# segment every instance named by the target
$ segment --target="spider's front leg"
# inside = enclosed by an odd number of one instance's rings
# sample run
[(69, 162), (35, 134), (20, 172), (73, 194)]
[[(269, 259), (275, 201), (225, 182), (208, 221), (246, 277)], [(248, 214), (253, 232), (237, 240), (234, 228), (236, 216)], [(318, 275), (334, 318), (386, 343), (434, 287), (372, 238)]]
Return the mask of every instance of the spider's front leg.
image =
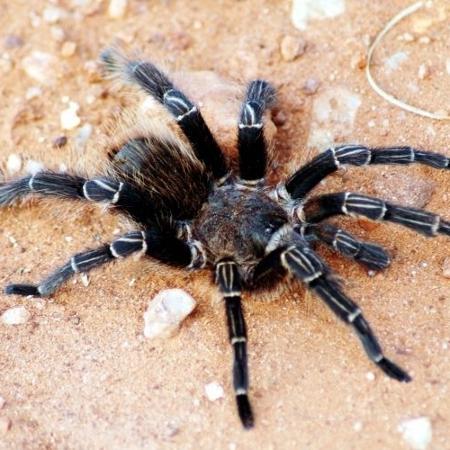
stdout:
[(224, 298), (230, 342), (233, 348), (234, 355), (233, 370), (233, 382), (237, 404), (238, 412), (243, 425), (247, 429), (253, 427), (254, 423), (253, 415), (248, 398), (248, 389), (249, 385), (248, 376), (247, 347), (247, 339), (246, 326), (243, 314), (241, 302), (241, 282), (238, 268), (235, 262), (231, 260), (222, 260), (216, 264), (216, 282)]
[(11, 205), (29, 195), (34, 195), (40, 197), (51, 197), (55, 198), (85, 200), (90, 202), (106, 204), (128, 214), (135, 220), (145, 224), (153, 215), (154, 209), (147, 196), (142, 193), (135, 187), (123, 182), (110, 178), (103, 177), (88, 179), (75, 175), (50, 172), (40, 172), (36, 174), (0, 184), (0, 207)]
[(87, 272), (94, 268), (111, 261), (129, 256), (135, 253), (140, 252), (171, 265), (190, 268), (202, 267), (204, 263), (204, 256), (200, 246), (194, 241), (187, 243), (177, 238), (172, 234), (155, 228), (144, 231), (134, 231), (126, 234), (110, 243), (94, 249), (73, 255), (70, 260), (37, 285), (25, 284), (9, 284), (5, 289), (5, 294), (48, 296), (54, 293), (61, 285), (78, 272)]
[(403, 382), (407, 382), (411, 380), (410, 376), (394, 363), (385, 357), (378, 341), (364, 317), (360, 308), (349, 298), (343, 293), (339, 285), (334, 279), (330, 271), (326, 265), (313, 251), (304, 240), (294, 236), (290, 242), (269, 252), (254, 270), (254, 283), (261, 282), (264, 277), (269, 277), (275, 272), (279, 272), (282, 268), (301, 281), (327, 304), (330, 309), (342, 320), (353, 328), (360, 340), (369, 358), (390, 377)]

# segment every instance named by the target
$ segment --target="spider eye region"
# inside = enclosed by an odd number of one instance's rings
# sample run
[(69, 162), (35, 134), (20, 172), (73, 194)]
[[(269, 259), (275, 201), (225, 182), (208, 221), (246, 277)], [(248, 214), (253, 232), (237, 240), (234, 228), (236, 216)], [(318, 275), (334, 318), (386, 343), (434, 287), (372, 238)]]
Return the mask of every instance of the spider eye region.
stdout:
[(216, 260), (228, 257), (232, 258), (239, 264), (243, 264), (247, 261), (253, 261), (264, 256), (266, 247), (274, 233), (288, 222), (287, 214), (281, 207), (262, 192), (241, 190), (237, 189), (232, 186), (228, 186), (224, 188), (218, 188), (213, 192), (194, 225), (195, 233), (198, 239), (205, 243), (210, 252), (210, 257)]

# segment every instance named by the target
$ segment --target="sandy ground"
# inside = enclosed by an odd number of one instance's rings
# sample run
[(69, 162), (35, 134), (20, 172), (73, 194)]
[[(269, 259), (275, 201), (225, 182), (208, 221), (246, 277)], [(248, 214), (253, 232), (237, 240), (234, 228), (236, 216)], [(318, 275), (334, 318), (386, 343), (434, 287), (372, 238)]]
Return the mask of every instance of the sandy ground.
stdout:
[[(433, 428), (429, 449), (450, 449), (450, 280), (443, 276), (443, 261), (449, 255), (450, 243), (446, 238), (426, 239), (400, 227), (342, 220), (357, 235), (382, 243), (395, 257), (388, 271), (369, 278), (367, 271), (325, 250), (320, 251), (346, 282), (346, 291), (360, 303), (389, 355), (409, 371), (415, 380), (406, 386), (386, 378), (368, 361), (355, 337), (312, 297), (305, 297), (303, 288), (267, 303), (248, 294), (245, 304), (250, 339), (251, 395), (256, 417), (256, 428), (248, 433), (240, 428), (231, 391), (230, 356), (222, 308), (211, 305), (212, 289), (210, 273), (189, 274), (145, 261), (124, 261), (90, 273), (87, 288), (78, 278), (47, 300), (0, 296), (0, 313), (10, 307), (24, 304), (32, 315), (26, 324), (15, 326), (0, 324), (0, 396), (6, 400), (0, 411), (0, 449), (8, 449), (342, 449), (410, 449), (397, 428), (403, 421), (418, 417), (428, 417)], [(316, 149), (306, 149), (315, 101), (324, 92), (342, 87), (362, 99), (353, 124), (334, 139), (378, 145), (405, 143), (449, 155), (450, 124), (419, 117), (390, 106), (369, 88), (361, 68), (366, 45), (391, 16), (411, 2), (404, 0), (386, 2), (348, 1), (346, 11), (335, 19), (311, 21), (303, 32), (293, 27), (290, 17), (291, 2), (269, 0), (129, 1), (126, 16), (114, 20), (107, 15), (107, 1), (0, 1), (0, 163), (7, 177), (6, 163), (11, 153), (58, 170), (61, 163), (73, 167), (93, 153), (103, 138), (104, 126), (124, 100), (105, 82), (97, 82), (88, 62), (95, 60), (100, 50), (118, 38), (155, 61), (164, 61), (171, 70), (210, 70), (236, 82), (264, 76), (279, 89), (279, 121), (272, 178), (277, 179), (305, 161)], [(38, 279), (73, 253), (112, 238), (118, 225), (115, 218), (67, 203), (53, 210), (48, 204), (5, 210), (0, 215), (0, 284)], [(406, 20), (393, 31), (377, 53), (374, 74), (385, 88), (404, 99), (432, 111), (449, 109), (450, 77), (444, 66), (449, 57), (450, 12), (443, 1), (434, 3), (435, 8)], [(322, 189), (355, 189), (393, 199), (407, 196), (409, 187), (427, 187), (426, 208), (449, 218), (449, 174), (423, 167), (403, 168), (377, 167), (365, 171), (354, 169), (331, 179)], [(164, 287), (183, 287), (198, 300), (198, 306), (173, 339), (155, 342), (143, 339), (143, 314), (148, 300)], [(87, 148), (74, 155), (70, 150), (80, 129), (62, 131), (58, 120), (68, 98), (79, 103), (81, 123), (94, 125)], [(23, 73), (22, 61), (34, 51), (46, 52), (58, 58), (52, 65), (50, 81), (39, 82)], [(280, 43), (286, 35), (307, 41), (305, 54), (288, 62), (280, 55)], [(212, 403), (205, 397), (204, 386), (214, 380), (225, 388), (225, 397)], [(402, 50), (409, 57), (391, 72), (382, 68), (384, 59)], [(56, 24), (43, 10), (57, 4), (67, 13)], [(309, 78), (321, 82), (317, 91), (310, 96), (302, 89)], [(60, 56), (64, 40), (77, 43), (74, 55)], [(66, 147), (54, 148), (52, 141), (63, 134), (69, 141)], [(40, 86), (41, 92), (31, 99), (30, 87)], [(418, 70), (425, 63), (425, 75)]]

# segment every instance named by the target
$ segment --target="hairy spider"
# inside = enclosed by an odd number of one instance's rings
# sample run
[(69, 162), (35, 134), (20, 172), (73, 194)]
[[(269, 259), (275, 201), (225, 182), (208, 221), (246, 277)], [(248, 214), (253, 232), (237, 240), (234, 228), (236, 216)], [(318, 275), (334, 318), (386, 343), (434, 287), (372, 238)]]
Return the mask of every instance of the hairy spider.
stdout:
[(355, 331), (371, 361), (390, 377), (402, 382), (412, 380), (408, 374), (385, 356), (375, 336), (360, 309), (344, 292), (327, 266), (311, 247), (311, 243), (321, 241), (340, 253), (373, 270), (382, 270), (390, 264), (390, 258), (382, 247), (362, 241), (324, 220), (336, 215), (361, 216), (374, 220), (395, 222), (427, 236), (450, 235), (450, 223), (430, 212), (396, 205), (382, 200), (351, 192), (335, 193), (308, 198), (309, 193), (323, 179), (344, 165), (401, 164), (419, 163), (441, 169), (450, 169), (449, 157), (408, 147), (370, 148), (360, 145), (340, 145), (321, 153), (276, 187), (265, 186), (267, 147), (264, 135), (264, 114), (274, 104), (275, 90), (264, 80), (252, 81), (248, 86), (239, 116), (238, 129), (239, 173), (232, 174), (222, 152), (196, 106), (153, 63), (127, 59), (114, 50), (107, 50), (102, 55), (103, 63), (109, 72), (138, 87), (162, 104), (172, 116), (184, 135), (182, 141), (170, 130), (159, 135), (151, 132), (129, 140), (110, 155), (111, 165), (102, 175), (89, 179), (80, 176), (46, 171), (0, 184), (0, 205), (5, 206), (29, 194), (103, 203), (132, 219), (136, 229), (105, 245), (72, 256), (68, 262), (38, 284), (11, 284), (4, 289), (7, 294), (48, 296), (75, 273), (88, 271), (105, 263), (139, 252), (170, 265), (194, 269), (211, 268), (215, 273), (215, 281), (224, 299), (230, 342), (233, 349), (233, 380), (238, 412), (244, 428), (252, 428), (254, 421), (248, 397), (247, 336), (241, 301), (241, 291), (271, 287), (288, 273), (306, 285), (341, 319)]

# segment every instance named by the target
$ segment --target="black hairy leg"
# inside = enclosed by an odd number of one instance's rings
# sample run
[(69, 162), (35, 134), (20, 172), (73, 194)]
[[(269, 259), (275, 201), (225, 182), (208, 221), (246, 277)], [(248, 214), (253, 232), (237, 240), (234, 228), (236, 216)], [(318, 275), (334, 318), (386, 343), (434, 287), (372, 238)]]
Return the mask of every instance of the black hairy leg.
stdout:
[(394, 222), (404, 226), (424, 235), (432, 237), (440, 233), (450, 235), (450, 222), (444, 220), (439, 216), (433, 213), (419, 209), (392, 204), (380, 199), (363, 195), (356, 193), (342, 192), (318, 196), (307, 201), (304, 207), (305, 221), (308, 223), (316, 223), (333, 216), (337, 215), (360, 216), (366, 217), (372, 220)]
[(113, 49), (108, 49), (103, 52), (101, 56), (107, 70), (120, 75), (127, 81), (136, 84), (146, 93), (150, 95), (163, 105), (171, 114), (191, 144), (196, 155), (205, 165), (217, 180), (225, 178), (229, 171), (224, 155), (204, 120), (198, 108), (183, 92), (179, 90), (165, 74), (152, 63), (138, 60), (129, 60)]
[(264, 127), (263, 118), (265, 111), (273, 105), (275, 101), (275, 90), (270, 84), (263, 80), (255, 80), (250, 83), (247, 89), (246, 96), (241, 109), (238, 126), (238, 148), (239, 156), (240, 178), (247, 184), (255, 184), (262, 181), (266, 174), (267, 158), (267, 145), (264, 134)]
[(415, 149), (411, 147), (399, 147), (371, 148), (360, 145), (348, 144), (329, 149), (321, 153), (311, 161), (296, 172), (289, 178), (285, 184), (285, 189), (292, 199), (302, 199), (323, 179), (343, 166), (348, 165), (361, 166), (365, 166), (378, 164), (405, 165), (417, 163), (426, 165), (440, 169), (450, 169), (450, 160), (442, 154)]
[(330, 224), (325, 223), (321, 223), (316, 225), (307, 225), (303, 232), (307, 239), (312, 238), (326, 244), (337, 252), (348, 258), (353, 260), (372, 270), (382, 270), (389, 266), (391, 262), (389, 255), (383, 248), (378, 245), (360, 240), (340, 228)]
[(35, 195), (41, 197), (54, 197), (64, 199), (74, 199), (105, 204), (127, 214), (135, 220), (143, 224), (153, 223), (155, 219), (155, 212), (153, 206), (145, 195), (133, 186), (127, 183), (103, 177), (90, 180), (77, 175), (63, 174), (52, 172), (39, 172), (39, 173), (4, 183), (0, 183), (0, 207), (10, 205), (30, 195)]
[(172, 234), (154, 228), (143, 231), (134, 231), (98, 248), (79, 253), (71, 257), (68, 262), (63, 265), (37, 285), (25, 284), (9, 284), (5, 289), (5, 294), (48, 296), (54, 293), (59, 287), (76, 273), (84, 273), (113, 260), (127, 257), (138, 252), (152, 257), (170, 265), (195, 268), (203, 266), (203, 256), (199, 250), (197, 243), (193, 242), (189, 244), (177, 238)]
[(245, 428), (251, 428), (254, 424), (254, 420), (252, 411), (248, 397), (248, 389), (249, 385), (248, 374), (247, 349), (247, 336), (246, 327), (241, 302), (241, 282), (238, 268), (235, 262), (228, 260), (217, 262), (216, 269), (216, 282), (224, 298), (228, 329), (230, 342), (233, 348), (233, 381), (238, 411), (242, 423)]
[(410, 376), (401, 368), (384, 356), (380, 345), (369, 325), (363, 316), (360, 308), (344, 293), (326, 265), (303, 240), (296, 239), (294, 244), (282, 249), (278, 248), (266, 256), (255, 269), (255, 276), (260, 280), (269, 273), (269, 265), (281, 266), (292, 275), (303, 283), (320, 298), (338, 317), (352, 328), (360, 340), (370, 360), (389, 376), (399, 381), (406, 382), (411, 381)]

